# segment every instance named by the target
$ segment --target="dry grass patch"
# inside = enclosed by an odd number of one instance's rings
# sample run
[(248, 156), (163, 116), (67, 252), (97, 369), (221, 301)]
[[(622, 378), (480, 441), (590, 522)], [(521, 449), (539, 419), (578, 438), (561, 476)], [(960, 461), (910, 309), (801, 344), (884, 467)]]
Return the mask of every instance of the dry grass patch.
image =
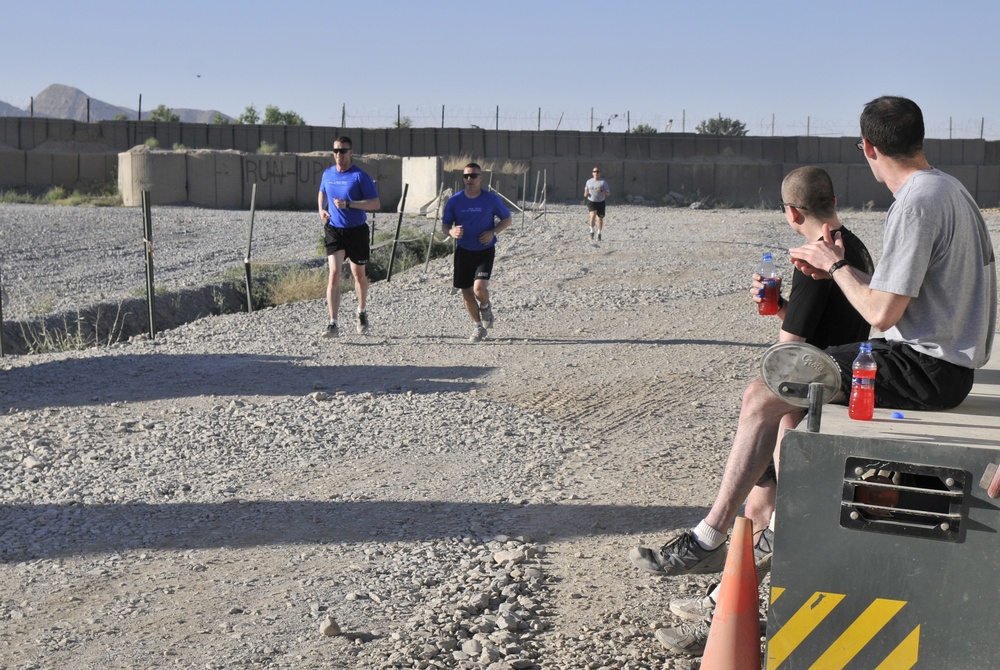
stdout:
[(309, 300), (325, 298), (328, 275), (328, 268), (292, 268), (267, 284), (267, 295), (264, 301), (270, 305), (278, 305)]

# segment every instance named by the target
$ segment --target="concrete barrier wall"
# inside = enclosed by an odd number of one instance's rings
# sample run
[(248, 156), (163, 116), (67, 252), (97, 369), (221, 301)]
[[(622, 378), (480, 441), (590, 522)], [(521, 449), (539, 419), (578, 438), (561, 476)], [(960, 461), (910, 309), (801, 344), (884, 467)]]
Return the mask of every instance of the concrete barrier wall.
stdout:
[(158, 205), (188, 202), (186, 158), (183, 152), (149, 151), (122, 153), (119, 157), (119, 188), (125, 206), (139, 206), (142, 202), (142, 191), (150, 191), (150, 204)]
[(45, 153), (26, 152), (26, 186), (38, 188), (50, 185), (56, 185), (54, 179), (52, 161), (53, 155)]
[[(236, 152), (152, 150), (142, 147), (117, 155), (118, 184), (125, 206), (140, 206), (142, 190), (150, 190), (152, 204), (191, 204), (208, 207), (249, 209), (256, 183), (256, 207), (280, 209), (316, 209), (319, 185), (323, 171), (335, 163), (333, 153), (289, 154), (243, 154)], [(402, 160), (394, 157), (357, 156), (355, 163), (376, 181), (384, 211), (395, 211), (402, 194)], [(39, 160), (52, 154), (19, 153), (34, 157), (34, 178), (40, 181), (52, 168), (52, 162)], [(0, 152), (0, 171), (9, 162), (9, 171), (16, 177), (16, 155), (6, 162)]]
[(118, 160), (115, 154), (79, 154), (79, 176), (78, 185), (90, 186), (113, 183), (117, 174)]
[[(977, 170), (977, 185), (975, 191), (977, 202), (988, 203), (1000, 203), (1000, 166), (986, 165), (988, 166), (980, 166)], [(995, 204), (987, 205), (984, 204), (980, 206), (996, 206)]]
[(15, 150), (0, 150), (0, 188), (8, 187), (22, 187), (26, 185), (26, 152)]
[[(189, 124), (142, 121), (108, 121), (91, 124), (67, 120), (5, 117), (0, 118), (0, 188), (63, 186), (73, 188), (120, 180), (121, 154), (154, 137), (164, 149), (183, 144), (187, 149), (180, 179), (157, 175), (159, 198), (187, 197), (189, 202), (218, 207), (247, 207), (251, 184), (258, 183), (258, 202), (266, 206), (314, 207), (319, 173), (334, 161), (329, 151), (336, 136), (351, 136), (359, 163), (370, 163), (372, 177), (378, 181), (384, 211), (394, 211), (400, 199), (404, 180), (401, 156), (429, 158), (466, 155), (474, 159), (513, 160), (529, 164), (529, 195), (533, 195), (536, 174), (545, 170), (550, 201), (578, 200), (592, 165), (602, 165), (616, 199), (631, 195), (658, 202), (669, 191), (743, 206), (776, 200), (781, 175), (799, 165), (816, 164), (844, 175), (837, 189), (840, 205), (888, 207), (892, 195), (874, 181), (853, 137), (721, 137), (674, 133), (641, 136), (618, 133), (489, 130), (477, 128), (363, 129), (284, 126)], [(930, 162), (959, 177), (983, 208), (1000, 206), (1000, 141), (927, 139), (925, 149)], [(86, 143), (88, 150), (54, 149), (52, 142)], [(151, 176), (129, 160), (128, 170), (146, 184)], [(262, 141), (275, 145), (282, 154), (258, 154)], [(214, 159), (193, 152), (215, 149)], [(287, 154), (298, 158), (275, 158)]]
[[(535, 157), (571, 158), (589, 156), (604, 158), (673, 160), (696, 157), (727, 157), (806, 164), (853, 162), (861, 158), (854, 145), (858, 138), (792, 137), (724, 137), (677, 133), (641, 135), (571, 131), (515, 131), (474, 128), (357, 128), (169, 123), (149, 121), (107, 121), (87, 123), (72, 120), (0, 116), (0, 147), (30, 151), (50, 140), (87, 142), (105, 145), (108, 152), (121, 153), (154, 137), (164, 149), (179, 143), (190, 149), (235, 150), (255, 154), (264, 140), (277, 146), (280, 152), (305, 153), (330, 150), (335, 136), (351, 136), (356, 153), (412, 156), (457, 155), (467, 153), (476, 157), (524, 159)], [(1000, 141), (927, 139), (924, 145), (932, 164), (963, 165), (1000, 165)]]
[[(443, 179), (443, 161), (439, 156), (430, 157), (410, 157), (401, 159), (401, 177), (403, 184), (408, 185), (405, 207), (403, 211), (408, 214), (426, 214), (429, 208), (433, 211), (438, 197), (438, 191)], [(388, 204), (383, 201), (383, 205)]]
[(189, 200), (207, 207), (230, 208), (241, 208), (243, 204), (242, 187), (243, 166), (240, 154), (233, 152), (196, 151), (186, 153), (186, 162), (188, 193)]

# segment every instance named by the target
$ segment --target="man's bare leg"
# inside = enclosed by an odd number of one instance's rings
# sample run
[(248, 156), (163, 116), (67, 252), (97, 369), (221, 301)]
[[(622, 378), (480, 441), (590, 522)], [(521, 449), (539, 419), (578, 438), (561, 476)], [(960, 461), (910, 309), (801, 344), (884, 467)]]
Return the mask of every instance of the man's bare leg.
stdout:
[(744, 392), (737, 432), (725, 467), (719, 492), (707, 517), (695, 528), (676, 536), (659, 549), (636, 547), (629, 553), (629, 558), (637, 567), (651, 573), (660, 575), (699, 574), (721, 571), (725, 563), (727, 533), (741, 506), (767, 467), (775, 448), (779, 429), (783, 416), (798, 409), (786, 403), (773, 393), (760, 378), (752, 382)]
[(773, 455), (775, 478), (764, 482), (758, 482), (751, 491), (747, 498), (743, 515), (752, 520), (755, 538), (765, 529), (769, 527), (776, 505), (776, 490), (779, 465), (780, 445), (786, 431), (798, 425), (804, 417), (805, 413), (802, 409), (788, 413), (783, 417), (779, 426), (779, 435)]
[(329, 324), (324, 334), (325, 338), (335, 338), (339, 336), (339, 324), (337, 323), (340, 303), (340, 282), (345, 251), (340, 250), (328, 256), (328, 265), (329, 271), (326, 289), (326, 297), (328, 310)]

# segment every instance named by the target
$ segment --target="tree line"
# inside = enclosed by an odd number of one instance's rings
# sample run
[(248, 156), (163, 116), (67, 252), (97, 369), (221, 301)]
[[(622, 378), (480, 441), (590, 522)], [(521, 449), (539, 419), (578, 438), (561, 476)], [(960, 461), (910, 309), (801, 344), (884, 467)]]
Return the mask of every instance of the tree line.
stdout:
[[(251, 125), (261, 123), (265, 125), (292, 125), (303, 126), (307, 124), (300, 115), (293, 111), (282, 111), (275, 105), (266, 105), (263, 120), (254, 105), (252, 104), (245, 108), (244, 112), (234, 120), (231, 120), (217, 111), (212, 123), (225, 125), (230, 123)], [(165, 105), (161, 104), (150, 113), (146, 120), (169, 122), (180, 122), (180, 117)], [(119, 121), (129, 120), (126, 114), (121, 113), (115, 116), (114, 120)]]
[[(228, 124), (255, 125), (253, 124), (300, 126), (306, 125), (304, 119), (294, 111), (281, 111), (276, 105), (266, 105), (263, 120), (255, 106), (251, 104), (245, 108), (244, 112), (233, 121), (217, 112), (213, 120), (213, 124)], [(728, 117), (724, 117), (720, 114), (716, 117), (704, 120), (699, 123), (695, 130), (697, 134), (731, 136), (744, 136), (748, 133), (744, 122)], [(148, 121), (180, 122), (180, 117), (162, 103), (149, 114)], [(659, 133), (657, 129), (648, 124), (639, 124), (629, 131), (633, 134), (647, 135)], [(413, 126), (410, 117), (404, 117), (392, 124), (397, 128), (409, 128)], [(115, 116), (115, 120), (128, 120), (124, 113)]]

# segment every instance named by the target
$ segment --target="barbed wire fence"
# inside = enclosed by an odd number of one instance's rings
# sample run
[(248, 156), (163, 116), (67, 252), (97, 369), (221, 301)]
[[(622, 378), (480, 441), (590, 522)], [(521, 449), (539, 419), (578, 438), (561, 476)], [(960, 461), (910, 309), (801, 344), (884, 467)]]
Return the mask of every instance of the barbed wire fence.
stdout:
[[(345, 103), (341, 110), (341, 127), (389, 128), (401, 125), (417, 128), (463, 128), (472, 127), (494, 130), (577, 131), (627, 133), (641, 127), (651, 128), (657, 132), (692, 133), (705, 118), (695, 118), (683, 110), (674, 114), (600, 108), (567, 111), (516, 109), (499, 106), (489, 107), (406, 106), (397, 104), (396, 108), (374, 107), (349, 107)], [(857, 117), (846, 119), (823, 117), (788, 118), (776, 113), (765, 117), (749, 117), (722, 113), (745, 124), (749, 136), (791, 136), (852, 137), (859, 134)], [(1000, 118), (957, 116), (944, 118), (925, 117), (926, 137), (936, 139), (1000, 139)]]

